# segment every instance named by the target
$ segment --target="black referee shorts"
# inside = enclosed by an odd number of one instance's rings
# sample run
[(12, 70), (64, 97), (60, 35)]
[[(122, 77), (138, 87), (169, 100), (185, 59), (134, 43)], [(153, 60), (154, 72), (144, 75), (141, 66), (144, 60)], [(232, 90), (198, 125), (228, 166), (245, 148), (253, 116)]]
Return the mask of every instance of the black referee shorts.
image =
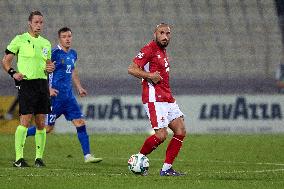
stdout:
[(50, 104), (51, 106), (50, 99), (48, 81), (45, 79), (35, 79), (33, 80), (22, 80), (18, 91), (19, 103), (19, 114), (21, 115), (34, 114), (46, 114), (50, 113)]

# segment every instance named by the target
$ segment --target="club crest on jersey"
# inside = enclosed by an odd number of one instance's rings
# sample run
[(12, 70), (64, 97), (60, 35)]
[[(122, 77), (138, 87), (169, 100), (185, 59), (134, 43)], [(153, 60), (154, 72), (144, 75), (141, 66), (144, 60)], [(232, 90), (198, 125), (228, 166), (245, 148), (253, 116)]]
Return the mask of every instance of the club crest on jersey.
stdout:
[(42, 51), (43, 55), (46, 56), (47, 56), (48, 52), (48, 49), (47, 48), (43, 48)]
[(64, 59), (61, 59), (61, 63), (64, 64)]
[(144, 53), (140, 52), (139, 52), (136, 57), (139, 59), (142, 59), (144, 55)]
[(159, 55), (158, 53), (157, 58), (160, 59), (161, 57), (160, 53)]

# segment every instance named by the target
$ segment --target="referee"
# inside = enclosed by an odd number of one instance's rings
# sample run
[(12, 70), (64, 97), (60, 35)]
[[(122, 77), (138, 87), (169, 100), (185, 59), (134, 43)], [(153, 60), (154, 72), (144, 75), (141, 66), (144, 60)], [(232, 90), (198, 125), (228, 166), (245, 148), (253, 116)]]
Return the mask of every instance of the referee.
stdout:
[[(15, 81), (18, 88), (20, 122), (20, 124), (17, 128), (15, 134), (15, 146), (16, 158), (12, 165), (15, 167), (29, 167), (23, 157), (24, 146), (27, 134), (27, 130), (30, 125), (33, 114), (35, 117), (35, 122), (37, 126), (35, 137), (36, 148), (35, 167), (43, 167), (45, 165), (42, 159), (46, 141), (46, 131), (44, 127), (45, 123), (45, 114), (50, 113), (50, 104), (48, 83), (47, 79), (47, 75), (54, 70), (54, 63), (50, 62), (51, 56), (51, 45), (48, 40), (40, 36), (43, 26), (43, 15), (38, 11), (32, 11), (28, 18), (28, 32), (16, 36), (7, 47), (5, 53), (2, 63), (2, 66)], [(17, 71), (11, 67), (12, 61), (15, 56), (17, 57)]]

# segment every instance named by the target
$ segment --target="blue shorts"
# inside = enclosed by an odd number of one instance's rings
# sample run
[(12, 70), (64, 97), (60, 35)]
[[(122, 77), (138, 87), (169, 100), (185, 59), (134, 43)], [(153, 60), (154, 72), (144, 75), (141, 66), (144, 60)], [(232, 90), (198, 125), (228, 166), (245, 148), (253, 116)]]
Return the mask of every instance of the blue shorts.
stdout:
[(51, 109), (52, 109), (50, 114), (47, 114), (46, 121), (46, 125), (54, 126), (55, 124), (56, 119), (60, 117), (63, 114), (65, 117), (67, 121), (71, 121), (75, 119), (78, 119), (83, 118), (83, 115), (80, 109), (80, 107), (77, 101), (74, 96), (73, 96), (63, 100), (58, 99), (55, 97), (54, 96), (51, 100)]

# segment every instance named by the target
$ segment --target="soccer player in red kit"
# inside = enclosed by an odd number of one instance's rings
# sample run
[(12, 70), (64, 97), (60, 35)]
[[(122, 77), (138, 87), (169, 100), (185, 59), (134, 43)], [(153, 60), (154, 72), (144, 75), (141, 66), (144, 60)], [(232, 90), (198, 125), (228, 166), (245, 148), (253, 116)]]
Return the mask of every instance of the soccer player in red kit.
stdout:
[(186, 134), (186, 131), (182, 112), (181, 112), (172, 95), (169, 83), (169, 74), (170, 64), (166, 52), (166, 48), (170, 41), (171, 35), (170, 25), (162, 23), (155, 28), (154, 35), (154, 40), (144, 46), (134, 59), (132, 64), (128, 68), (128, 73), (138, 78), (142, 79), (142, 100), (143, 104), (155, 133), (146, 139), (140, 151), (141, 154), (146, 155), (150, 154), (154, 150), (162, 143), (164, 142), (168, 135), (167, 128), (168, 127), (173, 131), (174, 135), (167, 147), (165, 160), (162, 168), (160, 171), (160, 176), (180, 176), (185, 174), (176, 171), (171, 167), (174, 161), (179, 152)]

